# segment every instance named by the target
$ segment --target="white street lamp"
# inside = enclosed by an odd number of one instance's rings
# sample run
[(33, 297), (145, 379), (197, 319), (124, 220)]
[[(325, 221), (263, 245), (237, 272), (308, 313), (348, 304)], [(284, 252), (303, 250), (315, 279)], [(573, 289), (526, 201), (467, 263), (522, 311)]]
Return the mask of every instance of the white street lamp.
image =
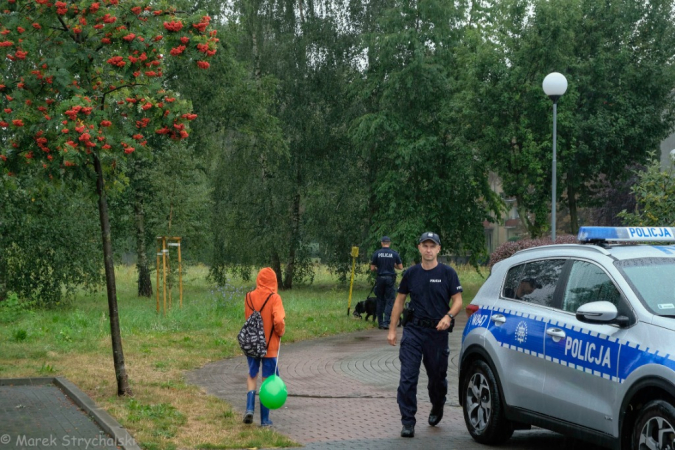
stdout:
[(551, 238), (553, 243), (555, 243), (556, 237), (556, 177), (557, 179), (556, 139), (557, 103), (558, 99), (566, 92), (568, 84), (566, 78), (561, 74), (557, 72), (553, 72), (546, 76), (543, 81), (542, 85), (544, 92), (553, 102), (553, 149), (552, 172), (552, 199), (551, 222)]

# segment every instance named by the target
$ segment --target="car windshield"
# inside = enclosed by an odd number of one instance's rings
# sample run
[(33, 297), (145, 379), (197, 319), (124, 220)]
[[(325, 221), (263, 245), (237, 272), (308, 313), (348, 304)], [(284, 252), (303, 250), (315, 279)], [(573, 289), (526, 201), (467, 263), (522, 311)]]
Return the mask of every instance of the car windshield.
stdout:
[(663, 316), (675, 316), (675, 258), (640, 258), (614, 262), (623, 272), (627, 280), (642, 302), (652, 313)]

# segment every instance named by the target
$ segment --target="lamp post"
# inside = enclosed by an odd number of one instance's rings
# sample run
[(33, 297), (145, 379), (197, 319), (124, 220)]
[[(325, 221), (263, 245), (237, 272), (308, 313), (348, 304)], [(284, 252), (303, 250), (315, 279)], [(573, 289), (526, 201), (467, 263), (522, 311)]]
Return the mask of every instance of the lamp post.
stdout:
[(568, 83), (565, 77), (556, 71), (547, 75), (544, 79), (542, 85), (544, 92), (553, 102), (553, 147), (552, 170), (552, 199), (551, 222), (551, 238), (553, 243), (555, 243), (556, 237), (556, 186), (557, 170), (556, 143), (557, 131), (556, 127), (557, 115), (557, 101), (566, 91)]

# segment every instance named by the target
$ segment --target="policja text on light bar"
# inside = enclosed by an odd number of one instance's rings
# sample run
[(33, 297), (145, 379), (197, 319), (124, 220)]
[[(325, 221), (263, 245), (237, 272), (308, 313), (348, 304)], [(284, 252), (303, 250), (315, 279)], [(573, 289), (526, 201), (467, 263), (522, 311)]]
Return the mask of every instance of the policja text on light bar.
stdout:
[(577, 238), (581, 242), (608, 241), (646, 241), (675, 242), (675, 228), (671, 227), (581, 227)]

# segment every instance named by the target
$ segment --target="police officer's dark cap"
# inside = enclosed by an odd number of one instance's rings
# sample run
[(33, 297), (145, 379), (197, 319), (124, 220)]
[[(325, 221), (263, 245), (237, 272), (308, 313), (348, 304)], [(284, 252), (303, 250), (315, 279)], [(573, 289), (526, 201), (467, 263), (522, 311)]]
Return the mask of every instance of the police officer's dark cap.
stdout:
[(424, 232), (420, 237), (418, 242), (421, 244), (425, 241), (430, 240), (434, 242), (438, 245), (441, 245), (440, 238), (436, 233), (430, 232)]
[(388, 236), (384, 236), (381, 238), (381, 242), (391, 242), (391, 240)]

